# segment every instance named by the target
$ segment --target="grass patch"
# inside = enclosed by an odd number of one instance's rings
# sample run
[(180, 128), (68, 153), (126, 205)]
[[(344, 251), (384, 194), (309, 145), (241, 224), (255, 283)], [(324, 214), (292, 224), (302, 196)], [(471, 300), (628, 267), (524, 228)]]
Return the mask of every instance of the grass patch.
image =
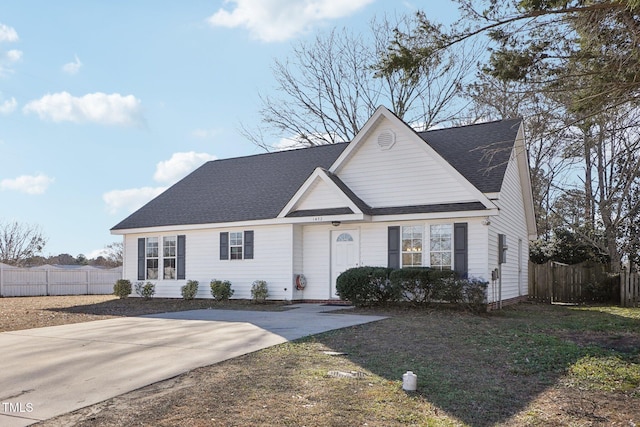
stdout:
[[(613, 307), (575, 307), (529, 304), (522, 304), (483, 315), (436, 309), (356, 309), (349, 312), (390, 316), (385, 320), (329, 332), (284, 344), (196, 370), (175, 378), (113, 399), (52, 421), (50, 425), (121, 426), (136, 425), (181, 426), (237, 426), (252, 425), (285, 426), (313, 425), (324, 426), (364, 425), (373, 426), (442, 426), (631, 425), (640, 423), (640, 308), (620, 309)], [(409, 393), (402, 390), (402, 374), (410, 369), (418, 375), (418, 391)], [(355, 378), (330, 376), (329, 371), (355, 372), (364, 374)], [(133, 301), (135, 311), (154, 301)], [(93, 309), (91, 304), (83, 304), (82, 313), (88, 313)]]

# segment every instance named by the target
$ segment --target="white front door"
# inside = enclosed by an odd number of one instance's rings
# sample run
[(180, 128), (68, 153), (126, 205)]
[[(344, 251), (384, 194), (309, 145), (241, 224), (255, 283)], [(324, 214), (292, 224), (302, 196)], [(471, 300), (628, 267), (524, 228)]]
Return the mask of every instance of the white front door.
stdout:
[(338, 298), (336, 291), (336, 280), (339, 275), (347, 269), (359, 266), (359, 230), (331, 230), (331, 237), (332, 241), (331, 250), (331, 298)]

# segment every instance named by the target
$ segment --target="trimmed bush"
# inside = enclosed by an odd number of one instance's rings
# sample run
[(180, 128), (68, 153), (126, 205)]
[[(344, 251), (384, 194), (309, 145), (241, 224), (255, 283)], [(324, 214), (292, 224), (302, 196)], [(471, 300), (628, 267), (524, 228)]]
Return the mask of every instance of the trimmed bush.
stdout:
[(121, 299), (127, 298), (131, 294), (132, 290), (132, 285), (130, 281), (126, 279), (120, 279), (115, 282), (113, 290), (113, 294)]
[(267, 282), (263, 280), (257, 280), (252, 283), (251, 293), (253, 301), (256, 302), (264, 303), (269, 295)]
[(147, 300), (151, 299), (155, 293), (155, 286), (152, 282), (147, 282), (146, 284), (142, 282), (138, 282), (137, 284), (136, 282), (135, 290), (138, 295), (144, 299)]
[(391, 281), (398, 290), (403, 300), (409, 301), (414, 304), (424, 304), (432, 301), (433, 287), (429, 279), (429, 273), (430, 269), (426, 268), (415, 267), (413, 268), (406, 268), (394, 270), (390, 275)]
[(234, 290), (231, 289), (231, 282), (227, 280), (223, 281), (214, 279), (210, 282), (210, 286), (212, 297), (217, 301), (225, 301), (229, 300), (232, 295), (234, 294)]
[(196, 280), (188, 280), (186, 284), (187, 285), (182, 286), (181, 289), (181, 293), (184, 300), (190, 300), (194, 299), (197, 293), (199, 285), (199, 282)]
[(398, 301), (401, 297), (400, 289), (388, 278), (393, 269), (381, 267), (365, 267), (367, 266), (349, 269), (339, 275), (336, 282), (336, 291), (342, 300), (347, 300), (357, 306), (364, 306)]
[(467, 307), (476, 312), (484, 312), (487, 308), (487, 294), (488, 282), (477, 278), (461, 279), (462, 284), (463, 300)]

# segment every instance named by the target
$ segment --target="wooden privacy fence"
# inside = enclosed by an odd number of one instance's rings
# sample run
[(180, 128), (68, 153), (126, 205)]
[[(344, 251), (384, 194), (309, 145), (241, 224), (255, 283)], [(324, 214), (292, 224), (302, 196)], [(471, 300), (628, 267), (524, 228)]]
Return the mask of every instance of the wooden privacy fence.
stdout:
[(610, 274), (604, 265), (593, 263), (584, 263), (573, 265), (569, 265), (553, 262), (542, 264), (529, 263), (529, 299), (544, 302), (580, 303), (595, 302), (620, 302), (620, 276)]
[(120, 268), (107, 270), (95, 269), (68, 269), (51, 267), (45, 269), (23, 268), (0, 268), (0, 296), (6, 297), (25, 296), (60, 295), (101, 294), (113, 294), (113, 287), (116, 281), (122, 278), (122, 272)]
[(636, 272), (629, 272), (625, 269), (623, 269), (620, 275), (620, 302), (623, 307), (636, 307), (640, 306), (640, 274)]

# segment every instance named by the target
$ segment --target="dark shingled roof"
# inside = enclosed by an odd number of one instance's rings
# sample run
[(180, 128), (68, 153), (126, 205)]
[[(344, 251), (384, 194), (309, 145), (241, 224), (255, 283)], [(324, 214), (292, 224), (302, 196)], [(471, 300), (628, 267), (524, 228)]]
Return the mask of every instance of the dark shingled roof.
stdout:
[(297, 150), (277, 152), (244, 157), (209, 161), (115, 226), (112, 230), (172, 225), (229, 222), (275, 218), (294, 195), (299, 188), (317, 167), (329, 168), (342, 152), (348, 144), (342, 143)]
[[(218, 223), (275, 218), (317, 167), (328, 169), (349, 144), (342, 143), (302, 149), (211, 161), (206, 163), (112, 228), (116, 230), (162, 226)], [(499, 192), (520, 121), (514, 119), (467, 126), (416, 133), (482, 192)], [(371, 214), (380, 214), (426, 212), (453, 210), (484, 209), (476, 204), (455, 204), (371, 209), (337, 177), (328, 172), (330, 177), (363, 212)], [(299, 211), (289, 216), (308, 216), (309, 212)], [(340, 213), (349, 213), (350, 208), (339, 208)]]
[(521, 119), (510, 119), (500, 121), (422, 132), (417, 133), (426, 142), (479, 190), (484, 193), (496, 192), (500, 191), (507, 165), (521, 121)]

